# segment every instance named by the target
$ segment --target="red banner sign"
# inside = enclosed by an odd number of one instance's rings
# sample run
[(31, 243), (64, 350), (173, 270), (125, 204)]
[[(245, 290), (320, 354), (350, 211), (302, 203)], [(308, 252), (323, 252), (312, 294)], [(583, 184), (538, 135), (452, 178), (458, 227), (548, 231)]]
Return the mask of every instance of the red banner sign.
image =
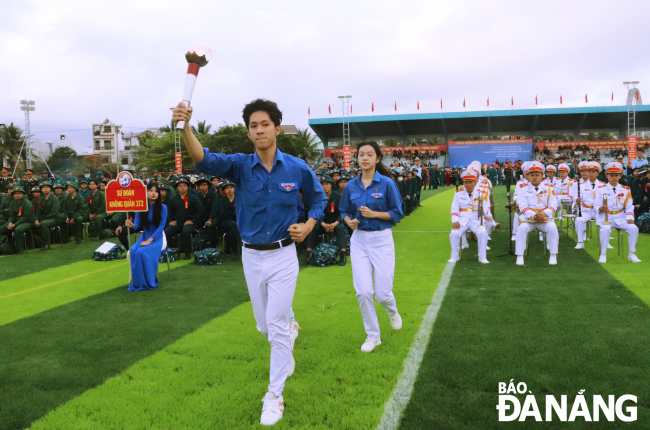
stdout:
[(176, 152), (175, 155), (175, 166), (178, 171), (178, 172), (182, 174), (182, 156), (181, 152)]
[[(426, 150), (430, 155), (434, 152), (441, 153), (439, 152), (443, 150), (447, 150), (447, 145), (427, 145), (423, 146), (384, 146), (380, 147), (382, 153), (389, 154), (393, 152), (393, 151), (412, 152), (416, 150), (420, 153), (424, 153)], [(334, 148), (329, 149), (330, 155), (344, 155), (344, 148)]]
[[(591, 151), (600, 150), (623, 149), (627, 146), (629, 149), (630, 141), (628, 137), (628, 140), (618, 140), (596, 141), (580, 141), (558, 142), (539, 142), (535, 144), (538, 149), (542, 149), (546, 148), (552, 151), (557, 151), (559, 147), (564, 147), (587, 146)], [(635, 136), (629, 136), (635, 138), (634, 143), (635, 145), (640, 143), (645, 144), (647, 142), (641, 142), (637, 141)], [(634, 150), (636, 151), (636, 145)], [(630, 151), (628, 148), (628, 154)]]
[(105, 190), (106, 200), (106, 208), (107, 212), (143, 212), (148, 210), (147, 192), (146, 187), (142, 181), (133, 178), (129, 172), (124, 171), (119, 174), (115, 180), (111, 180), (107, 185)]
[(345, 145), (343, 148), (344, 165), (344, 169), (349, 169), (350, 167), (351, 149), (350, 145)]
[(628, 150), (628, 164), (631, 165), (632, 161), (636, 159), (637, 157), (637, 136), (628, 136), (628, 142), (627, 140)]

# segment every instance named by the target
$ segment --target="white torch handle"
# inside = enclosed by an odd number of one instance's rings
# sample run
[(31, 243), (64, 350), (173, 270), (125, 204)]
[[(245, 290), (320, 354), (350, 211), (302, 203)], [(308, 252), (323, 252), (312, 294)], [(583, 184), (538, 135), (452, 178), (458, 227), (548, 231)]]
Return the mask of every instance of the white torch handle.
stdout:
[[(186, 77), (185, 84), (183, 93), (182, 102), (188, 106), (190, 105), (191, 100), (197, 78), (198, 72), (198, 67), (195, 68), (196, 74), (191, 73), (191, 64)], [(183, 130), (185, 126), (185, 121), (177, 121), (177, 129)]]

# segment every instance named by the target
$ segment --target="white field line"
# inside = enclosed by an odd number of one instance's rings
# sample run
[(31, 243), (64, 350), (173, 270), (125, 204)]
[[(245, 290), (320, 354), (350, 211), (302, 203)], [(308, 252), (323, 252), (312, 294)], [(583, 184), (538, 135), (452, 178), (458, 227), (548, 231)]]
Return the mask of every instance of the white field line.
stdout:
[(427, 347), (434, 323), (448, 287), (455, 263), (448, 263), (443, 272), (438, 286), (427, 309), (413, 343), (405, 360), (404, 365), (404, 369), (398, 380), (390, 399), (386, 402), (384, 413), (377, 428), (380, 430), (390, 430), (397, 429), (401, 416), (409, 401), (411, 396), (416, 378)]

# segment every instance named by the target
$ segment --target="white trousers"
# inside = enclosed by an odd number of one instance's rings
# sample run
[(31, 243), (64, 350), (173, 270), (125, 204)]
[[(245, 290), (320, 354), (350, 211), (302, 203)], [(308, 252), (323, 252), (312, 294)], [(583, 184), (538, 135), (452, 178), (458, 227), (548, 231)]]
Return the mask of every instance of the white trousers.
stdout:
[(299, 268), (295, 244), (286, 247), (269, 251), (259, 251), (244, 247), (242, 251), (242, 260), (245, 277), (253, 309), (257, 329), (266, 336), (271, 347), (270, 362), (270, 383), (267, 390), (281, 396), (289, 369), (291, 354), (289, 320), (292, 315), (292, 301), (294, 296)]
[(469, 222), (464, 226), (462, 226), (458, 229), (452, 229), (450, 232), (451, 258), (457, 260), (459, 259), (459, 244), (462, 238), (466, 237), (465, 231), (469, 230), (476, 234), (478, 242), (478, 259), (486, 259), (486, 252), (488, 236), (487, 228), (479, 228), (478, 224)]
[(519, 215), (516, 211), (514, 214), (512, 231), (512, 235), (516, 235), (518, 230), (519, 222)]
[(581, 211), (582, 216), (575, 219), (575, 227), (578, 240), (578, 243), (582, 243), (586, 238), (586, 227), (589, 220), (596, 220), (596, 213), (597, 213), (595, 209), (587, 209), (582, 206)]
[(546, 222), (544, 223), (523, 223), (518, 226), (516, 237), (516, 250), (515, 252), (517, 256), (523, 256), (525, 252), (527, 236), (529, 232), (536, 229), (547, 234), (547, 246), (551, 255), (554, 255), (558, 253), (559, 239), (559, 235), (557, 225), (553, 222)]
[(350, 254), (353, 276), (353, 282), (358, 302), (361, 310), (364, 326), (367, 336), (380, 337), (380, 330), (373, 297), (383, 306), (390, 317), (398, 313), (395, 298), (392, 291), (394, 278), (395, 260), (394, 242), (392, 236), (392, 230), (388, 228), (380, 231), (368, 231), (356, 230), (352, 233)]
[(630, 253), (636, 253), (636, 245), (639, 232), (638, 227), (634, 224), (628, 224), (626, 219), (623, 215), (620, 219), (610, 219), (610, 225), (600, 224), (600, 255), (606, 255), (607, 248), (612, 228), (618, 228), (627, 232), (628, 236), (628, 245)]

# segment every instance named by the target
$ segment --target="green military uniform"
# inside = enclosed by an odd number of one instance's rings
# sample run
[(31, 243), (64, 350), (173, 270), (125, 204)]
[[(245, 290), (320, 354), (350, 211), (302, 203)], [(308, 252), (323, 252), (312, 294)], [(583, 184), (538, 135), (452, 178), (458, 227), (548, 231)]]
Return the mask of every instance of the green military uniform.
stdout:
[(434, 166), (435, 167), (431, 167), (427, 170), (429, 170), (430, 178), (429, 189), (437, 189), (438, 187), (438, 169)]
[(50, 247), (50, 232), (53, 227), (59, 226), (64, 222), (65, 218), (61, 212), (61, 205), (59, 200), (52, 192), (47, 198), (42, 191), (43, 187), (50, 186), (49, 182), (46, 181), (40, 184), (41, 192), (41, 196), (39, 200), (36, 215), (39, 225), (35, 226), (35, 230), (40, 231), (40, 235), (44, 245), (43, 250), (48, 250)]
[[(72, 176), (72, 171), (69, 167), (65, 172), (65, 177), (61, 178), (62, 180), (62, 184), (67, 185), (68, 185), (74, 182), (75, 182), (76, 184), (77, 180), (76, 178)], [(78, 189), (78, 185), (77, 183), (77, 187)]]
[[(90, 221), (93, 233), (97, 238), (101, 239), (101, 232), (103, 228), (103, 221), (106, 217), (106, 198), (104, 192), (97, 189), (93, 195), (92, 191), (86, 199), (87, 205), (87, 212), (84, 218), (85, 223)], [(91, 220), (90, 215), (94, 215), (94, 219)]]
[[(181, 248), (178, 252), (185, 252), (187, 259), (191, 258), (191, 234), (197, 227), (203, 211), (203, 206), (199, 199), (193, 195), (188, 191), (185, 198), (181, 198), (180, 192), (171, 198), (168, 207), (168, 222), (176, 221), (176, 225), (168, 225), (165, 229), (165, 233), (169, 244), (173, 236), (180, 235), (181, 239)], [(181, 177), (176, 184), (176, 188), (180, 183), (184, 183), (189, 187), (190, 183), (187, 178)], [(192, 221), (191, 224), (185, 225), (185, 221)]]
[[(74, 222), (74, 233), (78, 243), (81, 242), (83, 235), (83, 221), (86, 213), (85, 204), (82, 197), (75, 192), (75, 196), (69, 195), (61, 200), (61, 209), (66, 219)], [(78, 184), (72, 181), (71, 185), (78, 190)]]
[[(7, 196), (3, 196), (3, 198), (1, 202), (0, 203), (0, 224), (6, 223), (9, 217), (9, 206), (10, 204), (13, 200), (13, 196), (10, 192)], [(9, 184), (11, 190), (15, 185), (13, 184)]]
[(83, 179), (79, 183), (82, 188), (78, 190), (78, 194), (83, 198), (86, 203), (87, 206), (88, 204), (88, 197), (91, 193), (91, 191), (89, 187), (87, 185), (85, 189), (84, 190), (82, 184), (84, 184), (88, 185), (88, 184), (87, 180)]
[(489, 180), (491, 181), (493, 185), (496, 185), (497, 181), (497, 171), (492, 164), (487, 170), (486, 172)]
[(42, 177), (40, 178), (39, 185), (45, 182), (52, 184), (53, 180), (49, 175), (49, 172), (46, 170), (42, 172)]
[[(19, 200), (15, 198), (9, 203), (9, 215), (7, 221), (0, 226), (0, 235), (10, 235), (13, 231), (16, 252), (20, 254), (24, 251), (25, 243), (25, 235), (27, 231), (31, 229), (35, 218), (32, 208), (32, 204), (26, 197), (24, 191), (21, 187), (15, 187), (12, 193), (15, 197), (15, 193), (23, 193), (23, 197)], [(13, 229), (9, 229), (10, 224), (14, 225)]]

